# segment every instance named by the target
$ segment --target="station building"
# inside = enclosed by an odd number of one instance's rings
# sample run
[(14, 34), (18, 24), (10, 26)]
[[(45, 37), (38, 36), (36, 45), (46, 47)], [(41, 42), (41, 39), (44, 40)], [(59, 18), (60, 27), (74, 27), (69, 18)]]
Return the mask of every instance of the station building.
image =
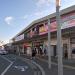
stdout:
[[(12, 41), (13, 50), (18, 53), (19, 52), (25, 54), (31, 55), (33, 47), (34, 49), (35, 47), (37, 51), (37, 55), (48, 55), (48, 18), (50, 21), (50, 30), (49, 28), (51, 35), (51, 55), (55, 57), (57, 56), (57, 28), (56, 17), (56, 13), (52, 13), (54, 14), (51, 14), (40, 19), (34, 21), (25, 28), (15, 36), (11, 39)], [(61, 26), (62, 40), (62, 44), (61, 42), (62, 46), (62, 51), (63, 57), (67, 57), (68, 59), (75, 58), (75, 5), (70, 7), (69, 7), (60, 11), (61, 21)], [(42, 50), (42, 54), (40, 54), (41, 51), (39, 50)]]

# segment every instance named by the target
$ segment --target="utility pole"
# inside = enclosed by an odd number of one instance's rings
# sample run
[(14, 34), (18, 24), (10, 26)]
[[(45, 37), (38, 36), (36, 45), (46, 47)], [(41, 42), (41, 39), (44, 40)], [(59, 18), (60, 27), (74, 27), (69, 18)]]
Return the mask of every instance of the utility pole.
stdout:
[(62, 50), (62, 46), (61, 33), (61, 21), (59, 9), (60, 9), (60, 0), (56, 0), (56, 16), (57, 28), (57, 45), (58, 57), (58, 75), (63, 75), (63, 69), (62, 56), (62, 52), (63, 54)]
[(50, 70), (51, 68), (51, 44), (50, 41), (51, 43), (50, 32), (50, 19), (48, 19), (48, 62)]

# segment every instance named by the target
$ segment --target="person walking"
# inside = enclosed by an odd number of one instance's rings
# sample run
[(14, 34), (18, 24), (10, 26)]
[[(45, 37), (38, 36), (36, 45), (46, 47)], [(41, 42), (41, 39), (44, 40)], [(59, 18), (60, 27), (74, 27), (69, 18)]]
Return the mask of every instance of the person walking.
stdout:
[(32, 52), (32, 58), (30, 59), (35, 59), (36, 53), (36, 49), (33, 49)]

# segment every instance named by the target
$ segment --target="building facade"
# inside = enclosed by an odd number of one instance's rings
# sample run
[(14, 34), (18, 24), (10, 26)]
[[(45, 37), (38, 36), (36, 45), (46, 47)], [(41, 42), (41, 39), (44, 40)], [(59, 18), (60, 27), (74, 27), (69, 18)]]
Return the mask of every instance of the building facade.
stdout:
[[(29, 25), (23, 30), (14, 37), (12, 38), (13, 44), (12, 42), (13, 46), (12, 44), (14, 51), (15, 49), (17, 53), (21, 53), (31, 55), (33, 49), (36, 49), (37, 53), (37, 55), (47, 55), (48, 53), (48, 19), (50, 19), (50, 30), (49, 28), (51, 35), (51, 55), (55, 57), (57, 56), (57, 34), (56, 36), (57, 32), (57, 28), (56, 17), (56, 13), (52, 13), (54, 14), (51, 14), (47, 16), (40, 19), (36, 20)], [(60, 14), (61, 16), (61, 24), (62, 40), (62, 44), (61, 42), (62, 46), (62, 49), (63, 57), (66, 57), (70, 59), (71, 58), (75, 58), (75, 6), (71, 6), (71, 7), (61, 10)]]

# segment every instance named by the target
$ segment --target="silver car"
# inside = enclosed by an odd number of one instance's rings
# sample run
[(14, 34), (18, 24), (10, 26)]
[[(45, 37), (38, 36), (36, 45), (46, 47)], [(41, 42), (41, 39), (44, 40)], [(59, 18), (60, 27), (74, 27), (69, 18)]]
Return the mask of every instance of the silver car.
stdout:
[(7, 54), (8, 52), (4, 50), (0, 50), (0, 54)]

